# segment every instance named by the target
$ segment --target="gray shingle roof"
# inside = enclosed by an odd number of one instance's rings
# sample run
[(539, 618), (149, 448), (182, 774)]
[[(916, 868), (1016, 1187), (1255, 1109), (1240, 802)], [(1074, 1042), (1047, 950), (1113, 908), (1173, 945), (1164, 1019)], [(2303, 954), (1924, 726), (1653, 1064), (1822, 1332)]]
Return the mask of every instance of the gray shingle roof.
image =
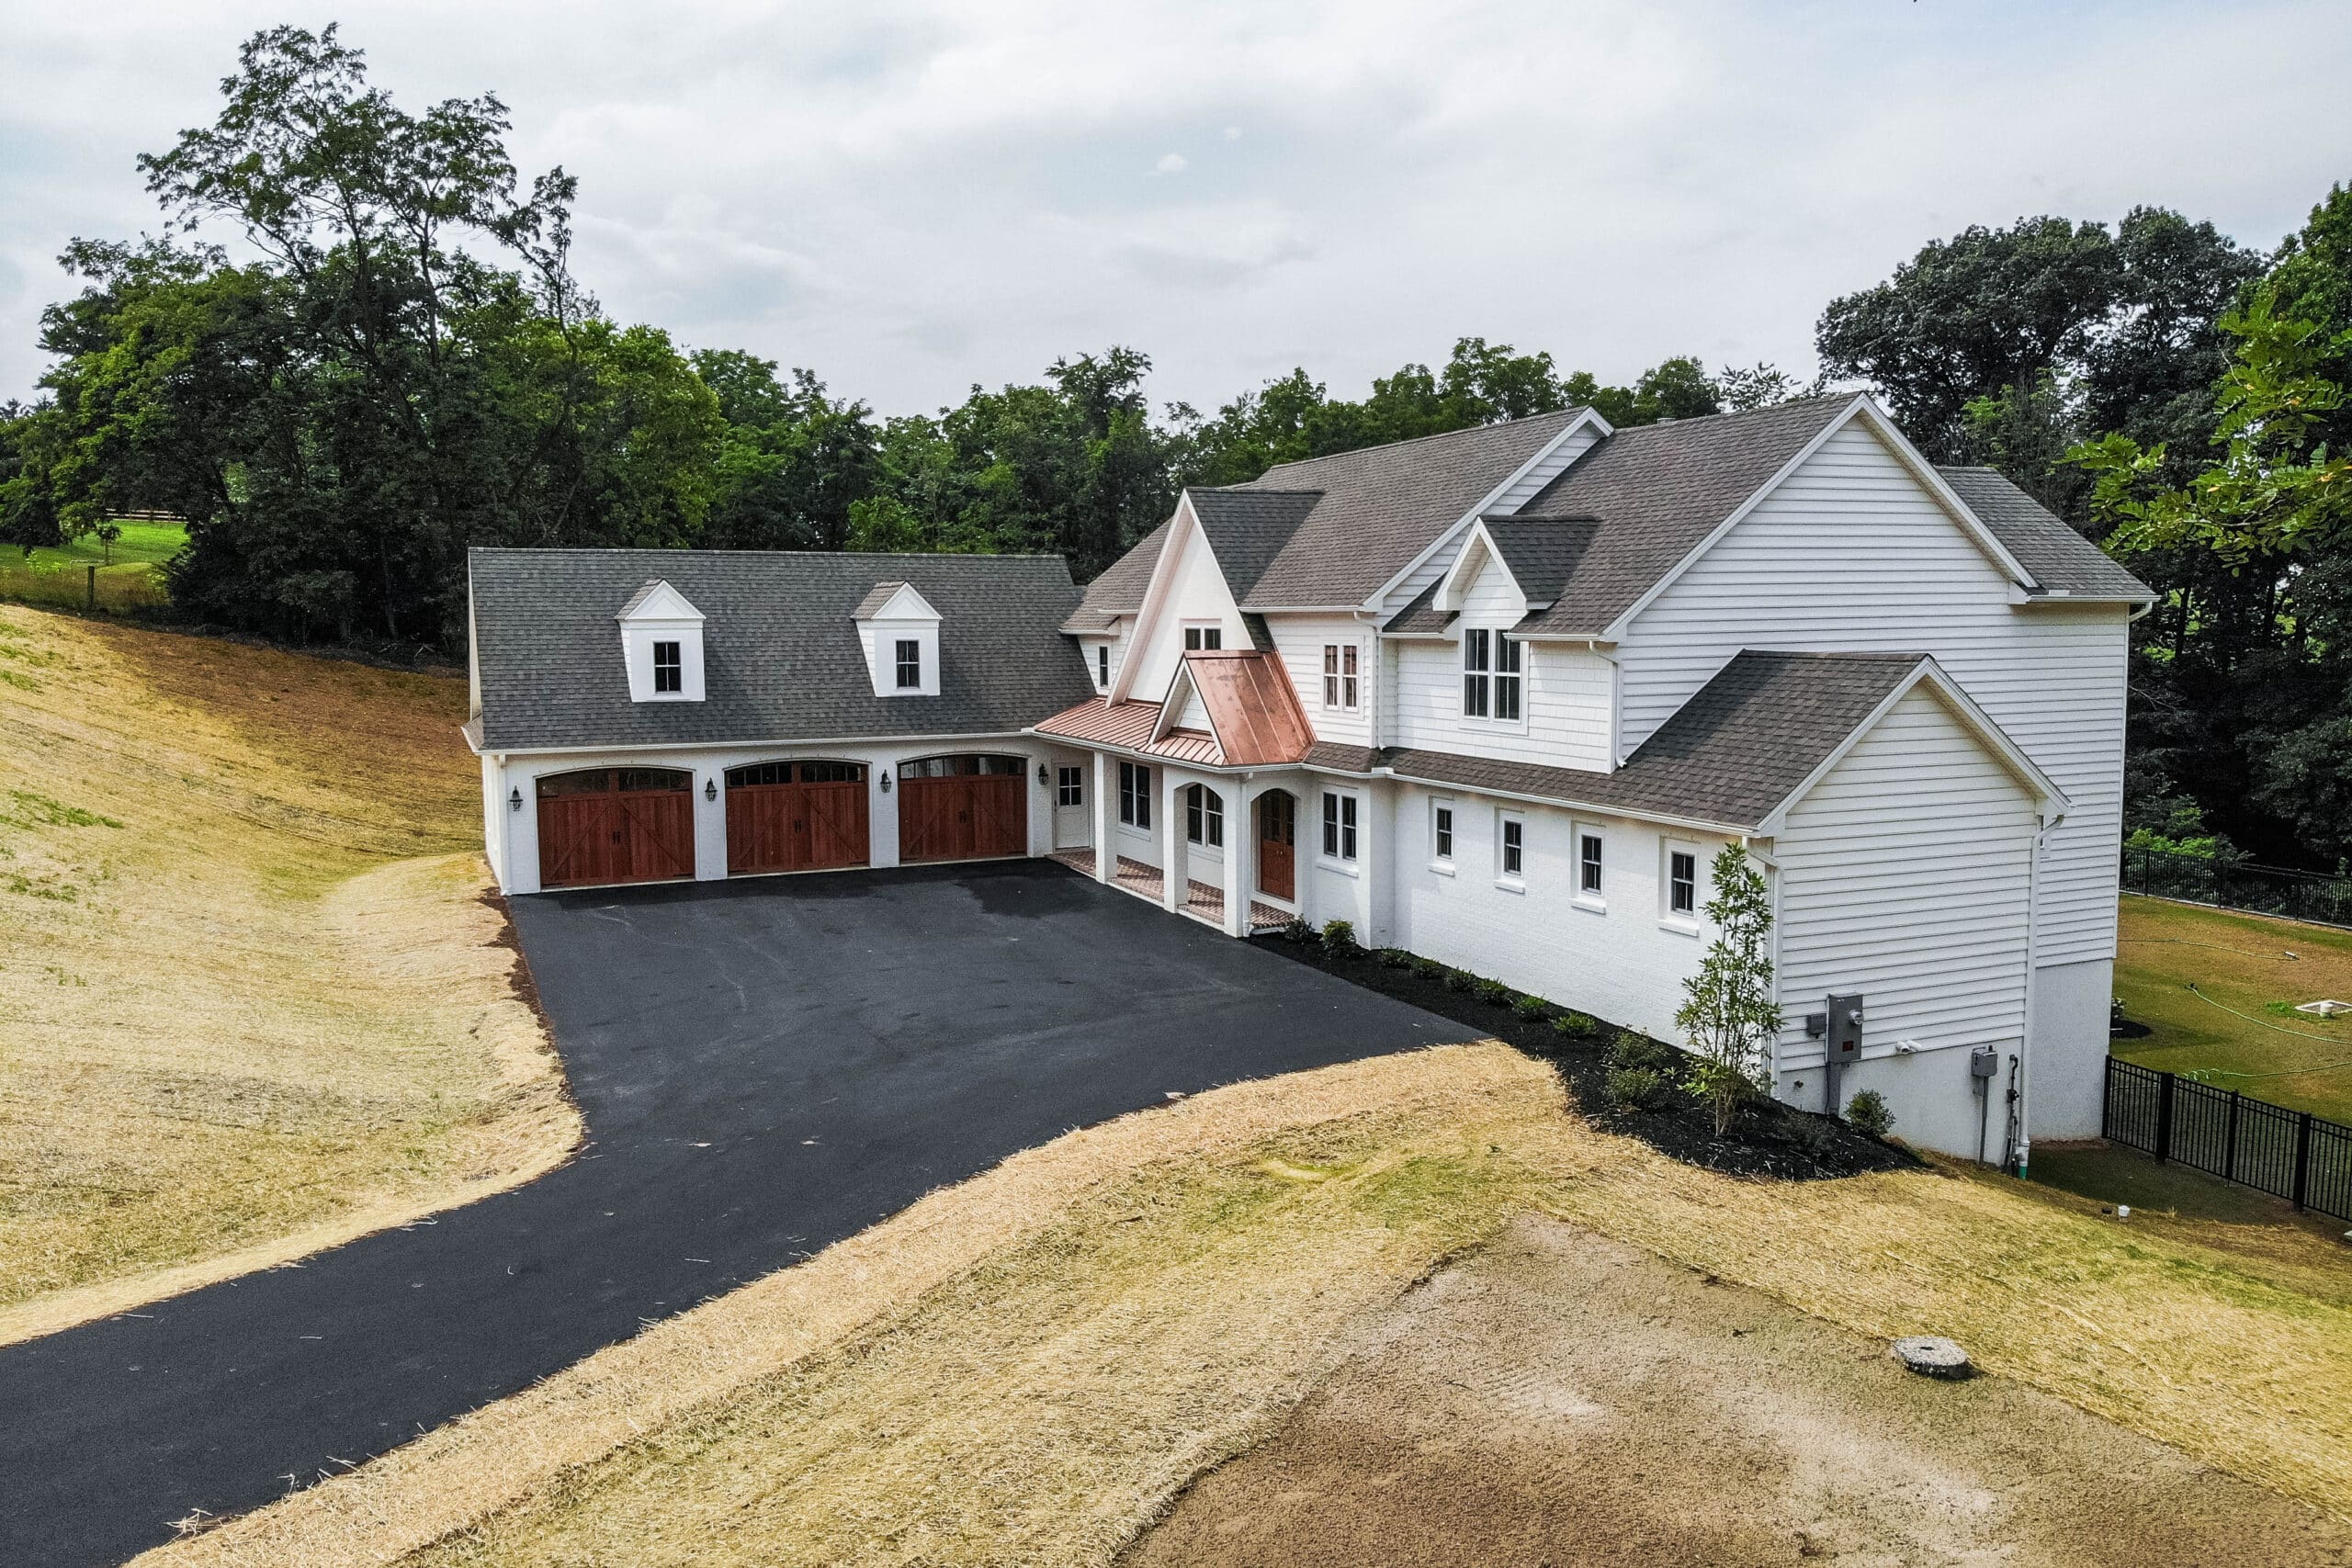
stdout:
[(1169, 525), (1162, 523), (1086, 585), (1082, 602), (1061, 628), (1073, 633), (1108, 631), (1116, 617), (1133, 615), (1139, 610), (1153, 570), (1167, 536)]
[(1949, 466), (1938, 468), (1947, 482), (2047, 592), (2105, 599), (2150, 600), (2155, 595), (2143, 582), (2002, 475), (1990, 468)]
[(1273, 552), (1247, 593), (1236, 592), (1245, 605), (1292, 607), (1354, 605), (1363, 603), (1570, 424), (1583, 410), (1573, 409), (1275, 467), (1258, 479), (1226, 491), (1320, 491), (1321, 499)]
[[(469, 558), (482, 705), (481, 742), (486, 750), (768, 741), (844, 737), (1009, 733), (1087, 698), (1092, 690), (1080, 660), (1057, 628), (1080, 601), (1061, 558), (741, 552), (474, 548)], [(703, 613), (706, 701), (631, 703), (614, 614), (648, 579), (666, 579)], [(939, 697), (876, 697), (852, 614), (882, 578), (911, 583), (942, 615)]]
[(902, 580), (892, 579), (877, 581), (852, 611), (853, 619), (865, 619), (876, 615), (905, 584)]
[(1606, 773), (1480, 758), (1457, 753), (1388, 748), (1372, 753), (1352, 748), (1317, 746), (1306, 763), (1353, 773), (1383, 770), (1414, 781), (1499, 792), (1606, 810), (1748, 829), (1761, 822), (1795, 790), (1927, 657), (1919, 654), (1811, 654), (1750, 651), (1739, 653), (1615, 772)]
[(1707, 416), (1626, 429), (1604, 440), (1518, 512), (1522, 525), (1539, 517), (1581, 522), (1592, 530), (1577, 547), (1560, 547), (1570, 566), (1553, 610), (1531, 618), (1523, 629), (1568, 636), (1598, 636), (1813, 440), (1854, 400), (1842, 396), (1806, 399), (1747, 412)]
[(1271, 567), (1325, 497), (1320, 490), (1216, 489), (1194, 488), (1185, 491), (1229, 589), (1238, 604), (1247, 604)]

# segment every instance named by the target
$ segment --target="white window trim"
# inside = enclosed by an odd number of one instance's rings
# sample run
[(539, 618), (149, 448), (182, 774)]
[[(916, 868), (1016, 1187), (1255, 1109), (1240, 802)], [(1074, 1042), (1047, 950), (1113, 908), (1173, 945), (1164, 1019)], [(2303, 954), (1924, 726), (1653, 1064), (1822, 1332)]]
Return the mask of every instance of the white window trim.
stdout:
[[(1362, 797), (1353, 792), (1328, 789), (1321, 792), (1316, 817), (1316, 841), (1317, 863), (1327, 868), (1351, 875), (1359, 874), (1363, 826)], [(1325, 848), (1325, 829), (1327, 821), (1323, 801), (1339, 801), (1337, 819), (1337, 852)], [(1351, 833), (1356, 840), (1357, 855), (1347, 854)]]
[[(1057, 765), (1056, 779), (1056, 809), (1078, 808), (1085, 806), (1086, 773), (1088, 770), (1082, 766)], [(1076, 799), (1067, 799), (1063, 797), (1075, 792)]]
[[(1607, 891), (1610, 865), (1609, 835), (1600, 824), (1578, 819), (1571, 824), (1571, 842), (1575, 881), (1572, 885), (1571, 905), (1592, 912), (1605, 914), (1607, 909)], [(1597, 892), (1587, 891), (1583, 885), (1583, 841), (1588, 836), (1599, 840), (1600, 846), (1601, 889)]]
[(1110, 645), (1106, 643), (1096, 644), (1095, 674), (1097, 690), (1107, 691), (1111, 682)]
[[(1702, 884), (1705, 863), (1699, 845), (1692, 841), (1671, 839), (1661, 835), (1658, 863), (1658, 922), (1661, 928), (1676, 933), (1696, 937), (1701, 933), (1700, 906), (1703, 903)], [(1672, 857), (1678, 853), (1689, 854), (1692, 862), (1692, 910), (1689, 915), (1677, 914), (1672, 908)]]
[[(1320, 676), (1323, 711), (1361, 713), (1363, 709), (1363, 690), (1364, 658), (1361, 642), (1352, 641), (1322, 643)], [(1346, 666), (1349, 654), (1354, 654), (1355, 669), (1353, 675), (1348, 672)], [(1356, 700), (1352, 703), (1346, 701), (1351, 682), (1354, 684)], [(1334, 692), (1340, 700), (1331, 701)]]
[[(1122, 761), (1119, 765), (1121, 772), (1116, 783), (1119, 794), (1115, 815), (1119, 826), (1136, 834), (1148, 836), (1155, 830), (1149, 818), (1152, 808), (1155, 781), (1149, 765)], [(1131, 814), (1139, 804), (1143, 819), (1139, 821)], [(1140, 774), (1139, 787), (1130, 788), (1131, 782), (1137, 779)]]
[(1221, 619), (1196, 619), (1180, 622), (1180, 651), (1193, 651), (1186, 634), (1195, 631), (1205, 633), (1213, 632), (1217, 635), (1219, 649), (1222, 650), (1222, 635), (1225, 628)]
[[(1508, 625), (1492, 624), (1465, 626), (1458, 646), (1456, 681), (1463, 683), (1470, 675), (1484, 675), (1487, 712), (1483, 716), (1467, 712), (1466, 684), (1456, 684), (1455, 716), (1463, 727), (1490, 733), (1518, 735), (1528, 734), (1532, 676), (1531, 671), (1532, 645), (1526, 640), (1510, 637)], [(1508, 640), (1519, 652), (1518, 684), (1519, 710), (1517, 718), (1504, 719), (1495, 717), (1497, 682), (1512, 675), (1498, 672), (1501, 646)], [(1487, 664), (1483, 670), (1472, 670), (1467, 663), (1468, 632), (1484, 630), (1487, 635)]]
[[(1193, 784), (1183, 787), (1184, 797), (1185, 836), (1188, 844), (1222, 851), (1225, 846), (1225, 807), (1223, 794), (1204, 784)], [(1196, 816), (1201, 825), (1201, 837), (1193, 836), (1193, 825)]]
[[(1527, 816), (1525, 812), (1498, 807), (1495, 816), (1494, 842), (1494, 867), (1495, 886), (1500, 890), (1522, 895), (1527, 891), (1526, 866), (1529, 852)], [(1516, 824), (1519, 829), (1520, 869), (1515, 873), (1506, 870), (1506, 824)]]
[[(1459, 812), (1453, 797), (1433, 797), (1430, 800), (1429, 836), (1429, 869), (1436, 874), (1451, 877), (1457, 875), (1460, 827)], [(1441, 812), (1446, 815), (1449, 823), (1443, 830), (1451, 842), (1441, 843), (1439, 819)]]
[[(894, 688), (899, 692), (920, 692), (924, 684), (923, 677), (922, 639), (919, 637), (896, 637), (892, 639)], [(910, 665), (914, 678), (910, 682), (906, 677)], [(910, 648), (912, 651), (911, 660), (906, 656)]]

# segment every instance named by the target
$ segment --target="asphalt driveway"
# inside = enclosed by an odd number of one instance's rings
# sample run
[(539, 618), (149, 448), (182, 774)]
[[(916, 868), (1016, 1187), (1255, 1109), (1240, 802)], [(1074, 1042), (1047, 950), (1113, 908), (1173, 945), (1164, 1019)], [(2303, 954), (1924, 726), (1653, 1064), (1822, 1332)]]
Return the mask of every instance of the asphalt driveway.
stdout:
[(1043, 862), (526, 897), (514, 916), (589, 1130), (580, 1158), (530, 1186), (312, 1258), (303, 1268), (253, 1275), (0, 1352), (0, 1563), (112, 1563), (168, 1538), (176, 1517), (243, 1511), (549, 1374), (658, 1319), (852, 1235), (938, 1185), (960, 1180), (1060, 1132), (1219, 1084), (1470, 1036), (1459, 1026), (1240, 943)]

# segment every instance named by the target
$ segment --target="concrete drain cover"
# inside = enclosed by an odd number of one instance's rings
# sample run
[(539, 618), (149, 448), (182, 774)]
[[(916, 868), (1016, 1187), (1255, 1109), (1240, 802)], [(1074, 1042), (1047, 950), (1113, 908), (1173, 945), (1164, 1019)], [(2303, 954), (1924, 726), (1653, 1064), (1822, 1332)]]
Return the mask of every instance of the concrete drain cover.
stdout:
[(1911, 1337), (1893, 1341), (1892, 1355), (1913, 1372), (1927, 1376), (1947, 1379), (1958, 1379), (1969, 1375), (1971, 1364), (1966, 1352), (1951, 1339), (1937, 1337)]
[(2324, 1018), (2331, 1018), (2352, 1013), (2352, 1004), (2330, 998), (2317, 1000), (2299, 1005), (2294, 1009), (2297, 1012), (2314, 1015)]

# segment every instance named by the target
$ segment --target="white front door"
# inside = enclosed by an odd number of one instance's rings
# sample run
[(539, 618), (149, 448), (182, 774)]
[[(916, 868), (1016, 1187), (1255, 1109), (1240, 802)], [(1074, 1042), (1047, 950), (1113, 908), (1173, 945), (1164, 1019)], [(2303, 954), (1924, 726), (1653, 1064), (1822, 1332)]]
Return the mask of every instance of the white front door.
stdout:
[(1082, 762), (1060, 761), (1055, 765), (1055, 800), (1053, 822), (1053, 844), (1056, 850), (1088, 847), (1091, 841), (1091, 803), (1086, 796), (1091, 786), (1091, 769)]

